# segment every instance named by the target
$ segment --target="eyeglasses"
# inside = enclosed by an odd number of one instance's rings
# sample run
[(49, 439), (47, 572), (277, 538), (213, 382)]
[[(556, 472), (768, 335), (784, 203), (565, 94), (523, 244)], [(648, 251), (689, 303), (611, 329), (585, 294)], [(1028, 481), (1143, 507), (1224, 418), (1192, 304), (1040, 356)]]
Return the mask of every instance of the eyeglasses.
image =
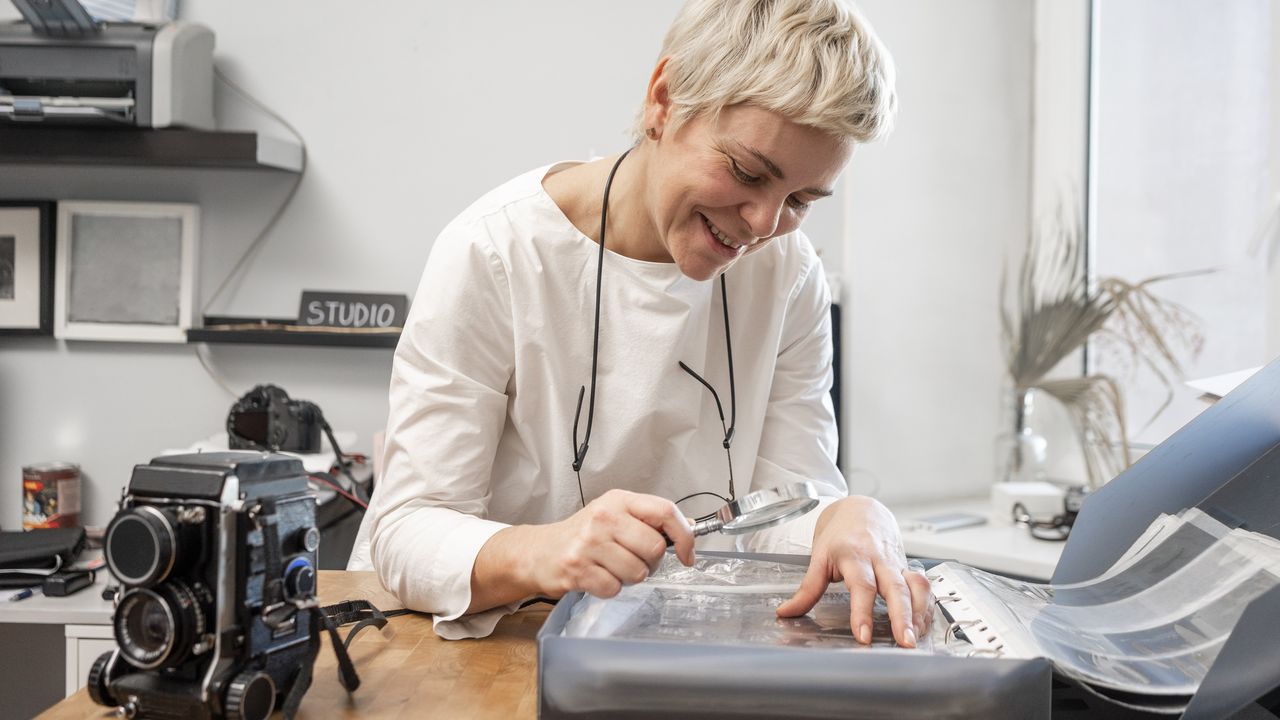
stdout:
[(1035, 520), (1022, 503), (1016, 503), (1011, 511), (1015, 525), (1026, 527), (1033, 538), (1050, 541), (1063, 541), (1067, 540), (1083, 503), (1086, 493), (1085, 488), (1076, 486), (1068, 488), (1064, 500), (1064, 512), (1056, 515), (1047, 521)]
[[(573, 428), (573, 469), (577, 478), (582, 506), (586, 505), (580, 472), (588, 451), (594, 416), (598, 362), (602, 275), (609, 194), (616, 171), (629, 153), (628, 148), (612, 166), (605, 185), (601, 218), (596, 284), (590, 392), (585, 435), (579, 444), (579, 425), (586, 386), (580, 386)], [(720, 277), (730, 391), (731, 411), (727, 424), (720, 397), (712, 385), (681, 360), (678, 366), (712, 393), (724, 432), (722, 443), (728, 464), (728, 498), (709, 491), (693, 493), (675, 501), (677, 505), (693, 498), (704, 496), (715, 497), (727, 504), (736, 500), (731, 447), (736, 427), (736, 387), (734, 373), (725, 274)], [(700, 522), (714, 516), (714, 512), (694, 519)]]

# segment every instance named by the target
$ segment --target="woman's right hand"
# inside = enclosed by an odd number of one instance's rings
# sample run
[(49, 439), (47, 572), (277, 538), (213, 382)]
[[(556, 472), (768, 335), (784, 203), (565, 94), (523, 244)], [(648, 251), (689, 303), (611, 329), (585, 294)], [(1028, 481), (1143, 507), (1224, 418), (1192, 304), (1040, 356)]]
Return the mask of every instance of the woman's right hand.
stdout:
[(694, 560), (694, 539), (690, 524), (673, 502), (656, 496), (615, 489), (605, 493), (565, 520), (551, 524), (531, 527), (529, 557), (538, 559), (530, 564), (531, 580), (541, 595), (558, 598), (571, 591), (583, 591), (598, 597), (609, 598), (618, 594), (623, 586), (639, 583), (658, 567), (670, 537), (681, 562), (688, 567)]

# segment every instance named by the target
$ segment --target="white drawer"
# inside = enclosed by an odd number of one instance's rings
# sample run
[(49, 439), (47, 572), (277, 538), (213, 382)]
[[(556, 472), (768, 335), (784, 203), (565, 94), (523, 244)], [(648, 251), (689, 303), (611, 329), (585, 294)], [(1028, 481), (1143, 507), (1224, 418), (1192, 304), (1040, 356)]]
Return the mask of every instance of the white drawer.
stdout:
[(65, 687), (67, 697), (86, 685), (88, 674), (94, 661), (103, 653), (114, 650), (116, 646), (111, 625), (65, 625), (66, 649), (65, 664), (66, 670)]

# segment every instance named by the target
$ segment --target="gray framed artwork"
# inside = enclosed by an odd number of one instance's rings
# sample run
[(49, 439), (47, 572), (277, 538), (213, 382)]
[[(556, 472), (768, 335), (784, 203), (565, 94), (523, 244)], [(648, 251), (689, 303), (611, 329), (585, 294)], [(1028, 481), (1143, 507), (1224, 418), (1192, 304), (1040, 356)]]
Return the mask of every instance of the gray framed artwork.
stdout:
[(54, 203), (46, 201), (6, 201), (0, 201), (0, 335), (51, 335), (53, 327), (54, 272)]
[(186, 342), (186, 333), (194, 324), (198, 207), (192, 204), (73, 201), (58, 203), (55, 311), (55, 335), (60, 338), (82, 340), (162, 342)]

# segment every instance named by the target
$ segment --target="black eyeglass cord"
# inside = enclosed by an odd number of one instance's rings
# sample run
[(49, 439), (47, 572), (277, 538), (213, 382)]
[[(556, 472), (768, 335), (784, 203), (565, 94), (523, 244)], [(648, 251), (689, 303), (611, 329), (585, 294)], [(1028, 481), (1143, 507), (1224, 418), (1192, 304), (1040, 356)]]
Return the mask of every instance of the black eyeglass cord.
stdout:
[[(622, 162), (630, 152), (630, 148), (622, 153), (611, 169), (605, 184), (602, 204), (596, 280), (590, 391), (588, 405), (588, 416), (584, 436), (580, 444), (578, 438), (579, 422), (586, 386), (580, 386), (573, 428), (573, 458), (572, 467), (577, 478), (581, 504), (585, 507), (585, 497), (580, 472), (587, 454), (593, 424), (597, 377), (600, 328), (601, 291), (609, 196), (615, 175)], [(677, 500), (676, 504), (698, 496), (711, 495), (727, 502), (733, 501), (736, 497), (731, 450), (731, 446), (736, 427), (736, 386), (734, 372), (725, 274), (721, 273), (720, 280), (730, 388), (731, 412), (729, 421), (726, 426), (722, 404), (715, 389), (703, 378), (681, 360), (679, 366), (712, 393), (725, 435), (722, 444), (726, 452), (729, 469), (729, 498), (724, 498), (713, 492), (698, 492)], [(709, 515), (698, 519), (706, 519)]]
[(578, 443), (578, 424), (581, 412), (583, 398), (586, 388), (582, 386), (578, 395), (573, 432), (574, 436), (574, 459), (572, 465), (573, 471), (577, 474), (581, 500), (585, 508), (585, 496), (581, 485), (580, 472), (589, 447), (589, 441), (593, 424), (598, 362), (602, 276), (607, 224), (608, 201), (613, 181), (618, 168), (631, 150), (630, 148), (621, 154), (610, 170), (604, 189), (602, 205), (596, 281), (596, 291), (594, 315), (591, 382), (587, 424), (582, 442)]
[[(725, 274), (720, 275), (726, 344), (726, 349), (730, 388), (731, 410), (729, 423), (726, 427), (722, 404), (714, 387), (681, 360), (678, 365), (692, 377), (710, 391), (715, 402), (725, 435), (722, 443), (728, 459), (729, 475), (729, 497), (720, 499), (730, 502), (736, 498), (731, 451), (731, 446), (736, 428), (736, 386), (733, 364), (727, 293), (727, 283)], [(692, 494), (677, 501), (679, 503), (691, 498), (706, 494), (715, 495), (715, 493), (700, 492)]]

